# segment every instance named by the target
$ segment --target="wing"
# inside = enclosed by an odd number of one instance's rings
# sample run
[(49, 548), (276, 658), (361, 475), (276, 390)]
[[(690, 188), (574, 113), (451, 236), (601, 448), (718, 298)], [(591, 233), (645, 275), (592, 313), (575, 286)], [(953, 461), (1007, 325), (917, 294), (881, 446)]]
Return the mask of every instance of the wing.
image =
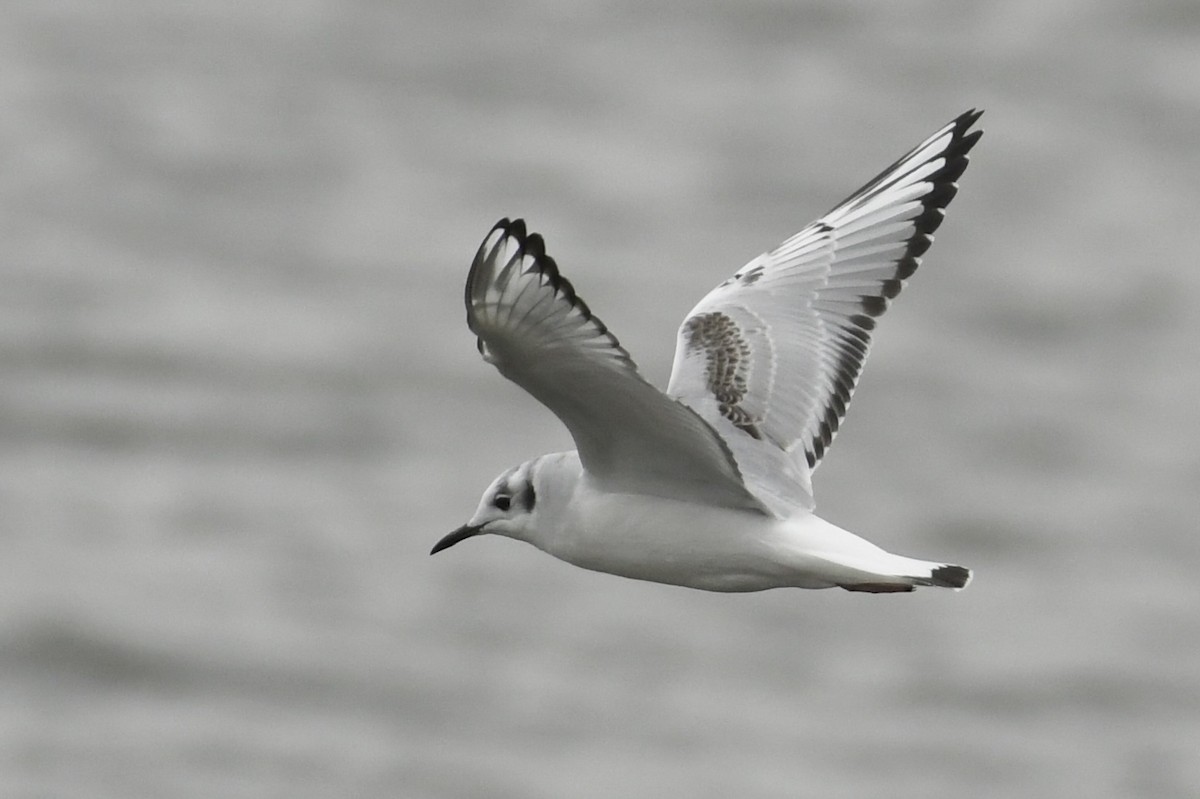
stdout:
[(967, 167), (968, 153), (983, 131), (969, 131), (982, 112), (971, 110), (945, 126), (821, 218), (773, 250), (753, 260), (702, 299), (681, 325), (668, 393), (696, 410), (725, 438), (752, 491), (770, 503), (812, 508), (811, 476), (841, 424), (867, 354), (874, 324), (916, 269), (958, 188), (955, 182)]
[(527, 234), (523, 220), (502, 220), (495, 225), (483, 242), (472, 264), (465, 291), (468, 327), (478, 336), (478, 347), (485, 360), (552, 410), (571, 432), (585, 470), (607, 490), (668, 497), (692, 502), (768, 512), (747, 490), (728, 446), (694, 410), (672, 399), (644, 380), (630, 357), (600, 320), (594, 317), (545, 252), (541, 236)]

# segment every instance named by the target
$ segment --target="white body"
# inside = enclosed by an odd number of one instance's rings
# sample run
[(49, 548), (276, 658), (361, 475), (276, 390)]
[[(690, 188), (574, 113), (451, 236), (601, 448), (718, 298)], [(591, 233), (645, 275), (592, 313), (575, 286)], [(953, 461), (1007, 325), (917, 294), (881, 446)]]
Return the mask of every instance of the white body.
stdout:
[(553, 533), (532, 543), (552, 555), (580, 567), (621, 576), (712, 591), (735, 592), (756, 591), (779, 587), (822, 588), (867, 584), (909, 586), (913, 581), (900, 575), (926, 575), (938, 565), (893, 555), (857, 536), (803, 510), (784, 521), (756, 513), (633, 494), (613, 494), (599, 491), (584, 478), (579, 483), (565, 518)]
[[(604, 491), (582, 468), (577, 451), (542, 456), (497, 479), (469, 524), (527, 542), (562, 560), (583, 568), (625, 577), (713, 591), (742, 592), (782, 587), (814, 588), (842, 587), (873, 592), (906, 591), (917, 585), (937, 584), (930, 576), (941, 564), (897, 556), (804, 510), (782, 520), (756, 512), (712, 506), (643, 494)], [(514, 516), (497, 512), (487, 498), (531, 482), (539, 498), (529, 512)]]

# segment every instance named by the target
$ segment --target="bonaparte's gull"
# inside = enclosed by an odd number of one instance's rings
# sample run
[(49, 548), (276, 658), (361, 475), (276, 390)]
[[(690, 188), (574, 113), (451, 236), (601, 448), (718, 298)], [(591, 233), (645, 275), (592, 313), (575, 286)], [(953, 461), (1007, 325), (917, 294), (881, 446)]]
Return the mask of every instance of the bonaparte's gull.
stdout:
[(970, 110), (939, 130), (818, 220), (772, 250), (752, 260), (701, 300), (679, 327), (673, 371), (665, 394), (642, 378), (630, 356), (560, 274), (540, 235), (527, 233), (523, 220), (500, 220), (484, 239), (470, 270), (465, 293), (467, 320), (485, 360), (552, 410), (569, 429), (578, 450), (544, 455), (514, 467), (491, 482), (471, 520), (436, 543), (431, 554), (478, 534), (493, 533), (525, 541), (576, 566), (628, 577), (715, 591), (752, 591), (787, 586), (873, 592), (911, 591), (916, 586), (966, 587), (972, 573), (964, 567), (897, 556), (815, 516), (810, 477), (838, 431), (867, 354), (874, 323), (912, 275), (941, 221), (982, 130), (970, 130), (982, 112)]

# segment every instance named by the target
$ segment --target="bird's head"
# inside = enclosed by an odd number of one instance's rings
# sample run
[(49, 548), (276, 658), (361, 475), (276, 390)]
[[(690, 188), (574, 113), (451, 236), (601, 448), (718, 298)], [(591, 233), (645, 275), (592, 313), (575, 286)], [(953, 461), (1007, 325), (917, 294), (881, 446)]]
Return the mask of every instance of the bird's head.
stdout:
[(484, 534), (497, 534), (516, 539), (533, 542), (540, 518), (544, 515), (539, 489), (545, 489), (545, 476), (539, 466), (540, 458), (509, 469), (494, 480), (483, 494), (475, 513), (469, 521), (437, 542), (430, 553), (435, 554), (473, 536)]

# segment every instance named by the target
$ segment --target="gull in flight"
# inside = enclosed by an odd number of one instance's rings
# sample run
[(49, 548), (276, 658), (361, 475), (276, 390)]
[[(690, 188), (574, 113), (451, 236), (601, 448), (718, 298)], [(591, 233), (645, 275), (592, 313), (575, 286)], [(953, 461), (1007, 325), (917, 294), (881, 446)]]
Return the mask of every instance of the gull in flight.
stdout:
[(577, 450), (540, 456), (508, 470), (491, 482), (469, 522), (438, 541), (431, 555), (478, 534), (496, 534), (521, 540), (579, 567), (638, 579), (713, 591), (740, 592), (782, 587), (829, 588), (869, 592), (906, 592), (923, 585), (963, 589), (972, 573), (962, 566), (898, 556), (815, 516), (811, 478), (840, 426), (862, 369), (875, 324), (916, 269), (943, 217), (982, 130), (971, 130), (982, 112), (970, 110), (946, 125), (816, 221), (772, 250), (750, 262), (700, 300), (678, 329), (673, 369), (665, 393), (644, 380), (629, 354), (562, 276), (539, 235), (528, 233), (523, 221), (503, 219), (487, 234), (472, 264), (465, 289), (467, 320), (485, 360), (551, 410), (568, 428)]

